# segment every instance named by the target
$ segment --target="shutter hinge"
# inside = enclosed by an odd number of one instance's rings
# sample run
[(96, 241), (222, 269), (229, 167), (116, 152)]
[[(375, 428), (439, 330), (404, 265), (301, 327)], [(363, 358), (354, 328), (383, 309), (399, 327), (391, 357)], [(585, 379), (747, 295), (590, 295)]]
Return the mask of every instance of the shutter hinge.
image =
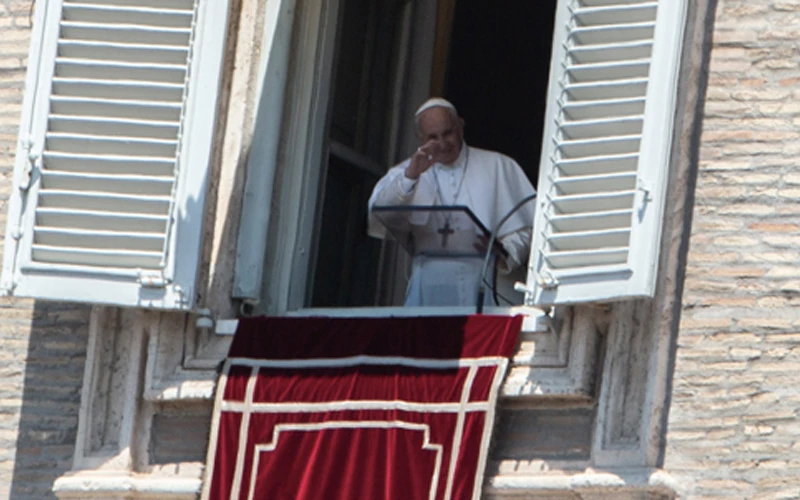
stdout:
[(215, 327), (215, 323), (212, 310), (206, 308), (202, 308), (195, 311), (197, 315), (196, 322), (196, 328), (201, 329), (211, 329)]
[(140, 271), (136, 281), (143, 287), (152, 288), (165, 288), (170, 282), (163, 274), (161, 271)]
[(29, 189), (32, 178), (33, 169), (38, 165), (40, 159), (40, 155), (32, 151), (34, 144), (32, 140), (28, 139), (23, 144), (23, 146), (26, 151), (28, 161), (25, 165), (18, 186), (21, 191), (26, 191)]
[(188, 309), (190, 302), (190, 298), (192, 291), (192, 289), (184, 290), (180, 285), (175, 285), (174, 290), (177, 296), (175, 301), (176, 305), (182, 309)]
[(544, 289), (552, 289), (557, 288), (560, 284), (557, 278), (552, 275), (549, 271), (544, 271), (539, 274), (537, 281), (540, 287)]
[(639, 220), (643, 219), (646, 208), (648, 203), (653, 201), (653, 199), (649, 183), (638, 177), (637, 182), (637, 192), (641, 193), (641, 201), (639, 211)]
[(534, 290), (532, 287), (528, 287), (526, 283), (520, 282), (515, 282), (514, 287), (515, 291), (525, 294), (524, 295), (525, 306), (534, 306)]

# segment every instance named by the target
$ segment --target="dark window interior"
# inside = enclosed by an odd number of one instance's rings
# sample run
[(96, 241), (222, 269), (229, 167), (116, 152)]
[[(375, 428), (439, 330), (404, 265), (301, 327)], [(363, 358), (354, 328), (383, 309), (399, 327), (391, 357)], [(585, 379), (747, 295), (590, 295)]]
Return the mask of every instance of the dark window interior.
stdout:
[(490, 2), (483, 0), (457, 0), (450, 44), (450, 54), (445, 82), (445, 97), (452, 101), (466, 122), (465, 139), (470, 145), (499, 151), (515, 159), (522, 167), (535, 187), (538, 180), (539, 157), (543, 131), (554, 19), (556, 2), (501, 0)]
[[(309, 302), (311, 307), (351, 307), (376, 305), (378, 272), (382, 242), (366, 236), (366, 204), (377, 177), (375, 170), (385, 170), (390, 90), (393, 83), (391, 69), (398, 55), (394, 52), (400, 31), (399, 21), (403, 0), (344, 0), (342, 4), (330, 107), (329, 141), (337, 145), (327, 156), (323, 199), (316, 203), (320, 225), (315, 244), (313, 279)], [(548, 79), (555, 2), (457, 0), (454, 14), (444, 95), (455, 104), (466, 123), (465, 137), (470, 145), (500, 151), (516, 159), (536, 185)]]

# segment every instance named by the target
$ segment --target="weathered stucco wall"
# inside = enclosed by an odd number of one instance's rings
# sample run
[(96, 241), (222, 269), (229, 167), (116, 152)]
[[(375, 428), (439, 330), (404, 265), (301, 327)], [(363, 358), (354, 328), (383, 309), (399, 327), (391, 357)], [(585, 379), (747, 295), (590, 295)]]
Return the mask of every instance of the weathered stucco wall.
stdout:
[[(84, 366), (89, 308), (69, 304), (49, 304), (17, 299), (0, 298), (0, 498), (13, 498), (18, 500), (55, 498), (50, 490), (55, 479), (71, 468)], [(31, 27), (30, 15), (32, 1), (4, 0), (0, 4), (0, 226), (5, 227), (7, 203), (15, 154)]]
[(800, 171), (796, 168), (800, 151), (800, 57), (797, 40), (800, 33), (800, 0), (718, 0), (692, 233), (668, 427), (665, 467), (682, 481), (686, 498), (744, 498), (757, 499), (800, 498), (800, 280)]

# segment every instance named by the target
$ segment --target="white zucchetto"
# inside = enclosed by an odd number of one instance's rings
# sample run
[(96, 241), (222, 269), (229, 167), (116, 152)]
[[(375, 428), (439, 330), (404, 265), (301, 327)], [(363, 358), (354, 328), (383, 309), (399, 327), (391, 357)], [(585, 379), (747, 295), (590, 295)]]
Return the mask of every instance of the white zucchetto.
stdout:
[(439, 97), (433, 97), (424, 102), (418, 109), (415, 113), (415, 118), (417, 118), (425, 111), (431, 108), (436, 107), (442, 107), (450, 109), (456, 115), (458, 115), (457, 111), (454, 105), (447, 100)]

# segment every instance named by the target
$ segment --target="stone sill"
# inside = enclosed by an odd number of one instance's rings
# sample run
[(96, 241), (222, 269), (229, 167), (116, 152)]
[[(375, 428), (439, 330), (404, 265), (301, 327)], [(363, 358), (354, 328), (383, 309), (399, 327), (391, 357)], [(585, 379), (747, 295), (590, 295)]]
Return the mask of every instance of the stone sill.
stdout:
[[(483, 492), (488, 498), (528, 498), (540, 496), (555, 498), (591, 499), (606, 498), (622, 498), (677, 499), (677, 481), (661, 469), (638, 468), (634, 469), (612, 469), (601, 471), (589, 470), (575, 474), (555, 473), (535, 475), (500, 475), (492, 477)], [(158, 499), (171, 500), (196, 499), (202, 488), (201, 478), (172, 476), (136, 475), (121, 473), (82, 472), (77, 474), (63, 476), (55, 482), (54, 491), (57, 497), (62, 500), (84, 499), (89, 500), (115, 500)]]
[(140, 475), (121, 473), (90, 473), (85, 472), (72, 475), (62, 476), (56, 480), (53, 490), (57, 497), (62, 500), (101, 500), (157, 499), (172, 500), (196, 500), (201, 490), (202, 482), (200, 478), (195, 478), (167, 476)]
[(605, 498), (640, 498), (673, 499), (678, 498), (678, 483), (671, 475), (661, 469), (647, 468), (588, 470), (572, 474), (564, 473), (553, 473), (533, 475), (522, 475), (502, 474), (490, 478), (484, 492), (489, 498), (528, 498), (540, 496), (558, 498), (588, 499)]

